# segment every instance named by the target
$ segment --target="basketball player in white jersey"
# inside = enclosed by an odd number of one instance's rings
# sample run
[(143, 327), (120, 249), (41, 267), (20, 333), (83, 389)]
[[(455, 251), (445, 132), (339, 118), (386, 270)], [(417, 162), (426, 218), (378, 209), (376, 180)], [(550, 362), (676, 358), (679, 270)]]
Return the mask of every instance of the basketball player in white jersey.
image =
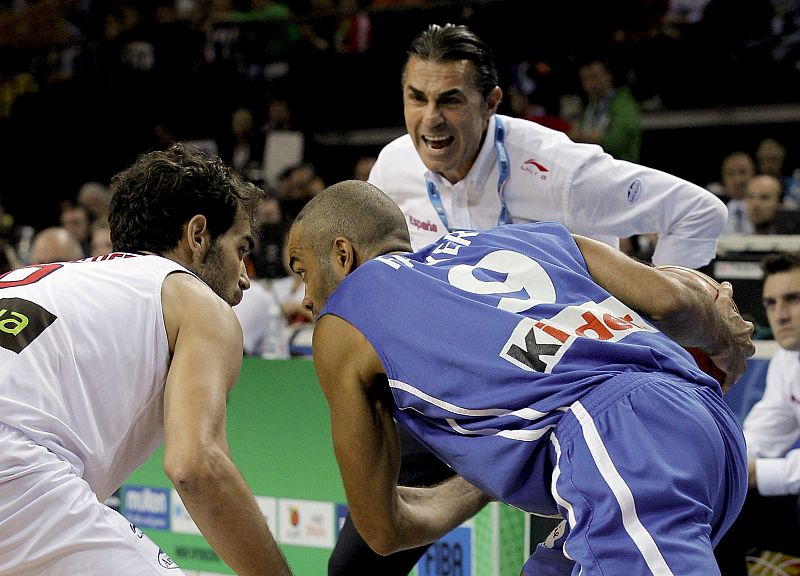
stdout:
[(238, 575), (291, 574), (254, 497), (228, 453), (225, 429), (226, 397), (238, 376), (242, 354), (242, 331), (232, 309), (249, 285), (242, 258), (252, 246), (251, 225), (261, 191), (237, 178), (219, 161), (177, 144), (166, 151), (146, 154), (112, 180), (114, 192), (109, 220), (115, 253), (79, 261), (29, 266), (0, 275), (0, 574), (7, 576), (129, 576), (182, 574), (168, 556), (122, 516), (101, 503), (164, 441), (164, 469), (201, 532), (220, 558)]

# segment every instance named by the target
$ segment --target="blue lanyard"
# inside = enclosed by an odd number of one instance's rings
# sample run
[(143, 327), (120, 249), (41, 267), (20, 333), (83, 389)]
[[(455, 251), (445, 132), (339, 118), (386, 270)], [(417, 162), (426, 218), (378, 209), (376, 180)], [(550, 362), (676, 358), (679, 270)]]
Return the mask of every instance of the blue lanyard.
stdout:
[[(501, 206), (497, 224), (499, 226), (509, 224), (510, 220), (507, 206), (505, 200), (505, 188), (510, 172), (510, 162), (507, 149), (505, 145), (505, 127), (503, 122), (500, 117), (495, 116), (495, 145), (499, 174), (497, 188)], [(430, 202), (431, 202), (444, 226), (450, 232), (454, 231), (450, 228), (447, 216), (445, 212), (437, 186), (430, 178), (426, 176), (426, 186)]]

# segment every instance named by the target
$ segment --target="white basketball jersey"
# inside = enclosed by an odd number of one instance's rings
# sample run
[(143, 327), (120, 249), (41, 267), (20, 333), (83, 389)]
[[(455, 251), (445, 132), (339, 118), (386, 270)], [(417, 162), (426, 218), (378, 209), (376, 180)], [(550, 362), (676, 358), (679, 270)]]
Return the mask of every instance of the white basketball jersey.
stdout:
[(0, 422), (17, 429), (71, 464), (76, 474), (86, 480), (102, 502), (159, 446), (163, 435), (163, 394), (170, 358), (161, 302), (161, 288), (165, 277), (174, 271), (189, 272), (177, 263), (159, 256), (114, 253), (81, 261), (30, 266), (0, 276)]

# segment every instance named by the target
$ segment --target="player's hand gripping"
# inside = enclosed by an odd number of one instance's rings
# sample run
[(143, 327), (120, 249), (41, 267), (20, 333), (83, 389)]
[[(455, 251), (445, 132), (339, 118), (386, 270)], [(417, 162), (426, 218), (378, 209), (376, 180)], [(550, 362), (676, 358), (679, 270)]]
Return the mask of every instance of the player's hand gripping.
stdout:
[(712, 362), (726, 374), (725, 381), (722, 386), (723, 392), (727, 392), (731, 387), (744, 373), (746, 369), (746, 359), (754, 354), (755, 347), (751, 339), (754, 329), (753, 323), (744, 320), (738, 312), (733, 302), (733, 292), (731, 284), (727, 282), (722, 282), (719, 288), (719, 293), (715, 301), (714, 306), (723, 322), (724, 330), (721, 331), (721, 337), (716, 351), (710, 355)]

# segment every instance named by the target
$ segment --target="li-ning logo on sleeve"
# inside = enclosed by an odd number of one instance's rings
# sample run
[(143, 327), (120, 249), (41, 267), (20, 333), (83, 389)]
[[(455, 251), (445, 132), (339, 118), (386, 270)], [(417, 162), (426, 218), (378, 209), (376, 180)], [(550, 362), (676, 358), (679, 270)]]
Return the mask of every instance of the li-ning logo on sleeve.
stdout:
[(49, 326), (55, 321), (57, 317), (36, 303), (20, 298), (6, 298), (0, 300), (0, 346), (18, 354), (32, 342)]

